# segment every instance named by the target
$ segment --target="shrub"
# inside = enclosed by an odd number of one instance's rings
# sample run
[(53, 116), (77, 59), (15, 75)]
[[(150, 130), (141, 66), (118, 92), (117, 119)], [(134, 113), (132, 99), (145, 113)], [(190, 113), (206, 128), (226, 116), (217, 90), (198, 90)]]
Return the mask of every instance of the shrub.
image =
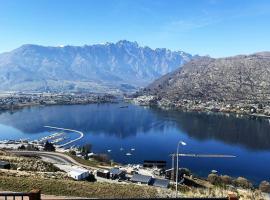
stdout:
[(211, 183), (215, 185), (221, 185), (222, 182), (221, 177), (220, 177), (216, 174), (211, 174), (213, 173), (209, 174), (207, 180)]
[(98, 155), (93, 155), (93, 158), (98, 161), (100, 162), (104, 162), (109, 163), (110, 159), (109, 161), (109, 156), (106, 154), (96, 154)]
[(222, 175), (224, 176), (220, 176), (221, 180), (223, 184), (228, 185), (232, 184), (233, 180), (230, 176), (226, 175)]
[(262, 181), (259, 186), (259, 189), (263, 192), (270, 193), (270, 183), (267, 181)]
[(74, 150), (70, 150), (69, 153), (72, 155), (76, 155), (76, 152)]
[(235, 186), (244, 188), (249, 189), (247, 188), (252, 188), (253, 186), (252, 185), (246, 178), (242, 177), (239, 177), (235, 180), (234, 181)]
[(55, 151), (55, 148), (53, 144), (47, 141), (46, 142), (44, 146), (44, 151)]
[(28, 144), (25, 148), (26, 150), (31, 151), (39, 151), (38, 147), (36, 147), (32, 144)]
[(189, 169), (185, 168), (180, 168), (179, 171), (179, 176), (182, 177), (183, 175), (190, 176), (191, 175), (191, 171)]

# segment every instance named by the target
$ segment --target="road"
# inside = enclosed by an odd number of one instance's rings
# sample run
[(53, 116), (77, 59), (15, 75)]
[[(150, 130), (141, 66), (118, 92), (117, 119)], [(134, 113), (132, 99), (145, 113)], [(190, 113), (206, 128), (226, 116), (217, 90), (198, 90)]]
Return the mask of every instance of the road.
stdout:
[(60, 153), (55, 152), (37, 151), (21, 151), (13, 150), (8, 152), (17, 155), (35, 156), (37, 156), (51, 160), (52, 160), (57, 164), (62, 164), (75, 165), (91, 170), (97, 170), (102, 168), (87, 166), (89, 165), (84, 165), (78, 162), (71, 157), (67, 155)]
[[(7, 152), (12, 153), (16, 155), (19, 155), (24, 156), (22, 155), (31, 156), (37, 156), (41, 157), (44, 161), (53, 163), (54, 165), (58, 167), (62, 170), (68, 172), (72, 169), (71, 166), (71, 165), (75, 165), (92, 171), (96, 170), (105, 169), (109, 169), (108, 167), (106, 168), (106, 166), (96, 167), (92, 167), (79, 163), (75, 160), (69, 156), (64, 154), (55, 152), (35, 151), (23, 151), (13, 150)], [(98, 177), (96, 176), (97, 181), (100, 182), (104, 182), (120, 184), (127, 184), (127, 182), (119, 182), (116, 180), (107, 179)]]

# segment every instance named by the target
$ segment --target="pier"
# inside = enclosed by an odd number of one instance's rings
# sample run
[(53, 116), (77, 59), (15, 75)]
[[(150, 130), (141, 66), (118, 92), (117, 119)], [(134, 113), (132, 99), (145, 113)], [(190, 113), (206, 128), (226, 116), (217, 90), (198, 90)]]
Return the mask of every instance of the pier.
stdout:
[(76, 130), (63, 128), (51, 126), (43, 126), (46, 128), (55, 129), (64, 131), (68, 131), (78, 133), (80, 136), (78, 138), (71, 140), (70, 141), (65, 143), (61, 145), (59, 145), (59, 147), (63, 147), (68, 145), (79, 140), (84, 137), (84, 133), (80, 131)]

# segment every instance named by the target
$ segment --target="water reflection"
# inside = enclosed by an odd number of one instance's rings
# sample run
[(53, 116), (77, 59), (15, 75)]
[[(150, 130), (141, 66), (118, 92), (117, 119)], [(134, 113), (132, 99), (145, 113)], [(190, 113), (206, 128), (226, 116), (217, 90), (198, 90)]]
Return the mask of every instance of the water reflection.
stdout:
[(163, 132), (169, 127), (175, 127), (189, 136), (198, 140), (204, 140), (215, 139), (229, 144), (246, 146), (244, 147), (255, 150), (270, 150), (269, 122), (266, 120), (255, 120), (244, 117), (238, 117), (234, 115), (214, 114), (168, 111), (157, 109), (150, 109), (131, 105), (127, 108), (120, 109), (118, 104), (104, 104), (102, 105), (85, 105), (63, 106), (36, 107), (28, 108), (12, 112), (5, 112), (0, 115), (0, 123), (9, 126), (16, 128), (25, 133), (31, 133), (33, 134), (42, 132), (47, 130), (42, 126), (48, 125), (76, 129), (93, 134), (105, 134), (117, 137), (126, 138), (135, 136), (139, 133), (147, 133), (150, 129), (159, 132)]
[(238, 145), (242, 145), (250, 149), (257, 150), (270, 150), (270, 138), (269, 131), (270, 125), (268, 119), (257, 118), (245, 116), (240, 117), (233, 114), (209, 113), (181, 112), (172, 111), (168, 112), (165, 112), (161, 110), (155, 110), (156, 115), (161, 115), (168, 120), (176, 122), (178, 128), (182, 130), (186, 133), (191, 137), (200, 140), (204, 140), (215, 139), (229, 144)]

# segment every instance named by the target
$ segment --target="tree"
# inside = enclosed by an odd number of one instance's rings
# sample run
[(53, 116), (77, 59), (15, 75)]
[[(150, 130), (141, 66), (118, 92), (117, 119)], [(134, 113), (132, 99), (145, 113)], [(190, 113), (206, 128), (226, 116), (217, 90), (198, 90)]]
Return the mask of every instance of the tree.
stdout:
[(53, 144), (47, 141), (46, 142), (44, 146), (44, 151), (55, 151), (55, 148)]
[(88, 153), (89, 154), (91, 151), (92, 153), (92, 144), (88, 143), (86, 144), (85, 144), (81, 147), (79, 149), (82, 154), (84, 158), (85, 159), (89, 159)]
[(22, 145), (18, 147), (18, 150), (25, 150), (27, 148), (23, 145)]
[(85, 144), (80, 148), (81, 153), (84, 155), (85, 155), (91, 152), (92, 150), (92, 145), (89, 143)]

